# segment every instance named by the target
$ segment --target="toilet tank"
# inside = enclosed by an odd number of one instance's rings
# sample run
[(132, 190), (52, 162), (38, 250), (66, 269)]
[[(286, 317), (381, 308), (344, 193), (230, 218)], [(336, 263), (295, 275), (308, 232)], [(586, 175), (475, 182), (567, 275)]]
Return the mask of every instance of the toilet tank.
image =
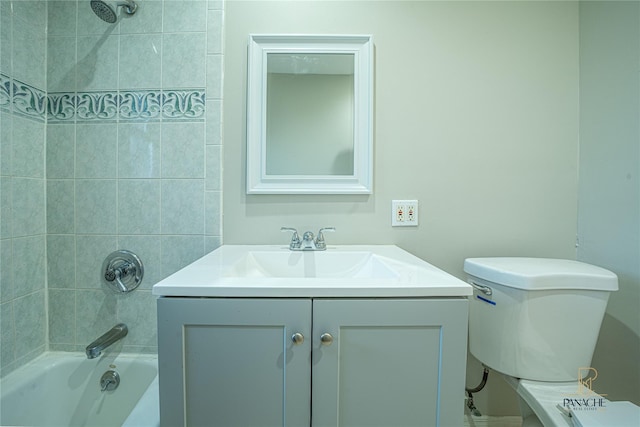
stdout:
[(555, 259), (502, 257), (498, 258), (470, 258), (465, 260), (464, 269), (468, 276), (468, 281), (475, 289), (470, 305), (469, 328), (469, 348), (471, 353), (485, 365), (495, 370), (514, 377), (540, 381), (570, 381), (578, 379), (580, 369), (589, 368), (610, 293), (618, 289), (617, 276), (608, 270), (576, 261)]

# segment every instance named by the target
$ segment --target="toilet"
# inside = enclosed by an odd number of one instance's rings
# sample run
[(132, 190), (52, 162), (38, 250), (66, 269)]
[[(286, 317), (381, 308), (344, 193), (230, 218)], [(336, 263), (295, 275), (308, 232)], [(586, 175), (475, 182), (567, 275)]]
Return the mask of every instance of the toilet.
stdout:
[(617, 275), (605, 269), (573, 260), (508, 257), (470, 258), (464, 261), (464, 270), (474, 290), (469, 312), (469, 351), (484, 365), (502, 374), (519, 396), (523, 426), (639, 426), (640, 408), (628, 402), (610, 402), (597, 393), (597, 371), (591, 367), (591, 361), (610, 293), (618, 289)]

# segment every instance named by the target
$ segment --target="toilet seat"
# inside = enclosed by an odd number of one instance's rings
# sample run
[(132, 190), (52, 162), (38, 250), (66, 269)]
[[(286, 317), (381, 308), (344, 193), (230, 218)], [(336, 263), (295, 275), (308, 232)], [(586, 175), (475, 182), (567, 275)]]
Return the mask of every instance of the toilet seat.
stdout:
[(576, 394), (578, 389), (578, 385), (577, 381), (551, 383), (526, 380), (522, 380), (508, 376), (504, 376), (505, 379), (517, 393), (524, 402), (528, 405), (545, 427), (555, 426), (560, 427), (573, 427), (571, 419), (562, 413), (557, 407), (558, 404), (562, 405), (564, 399), (567, 395)]
[[(519, 379), (504, 375), (506, 381), (517, 393), (522, 400), (528, 405), (545, 427), (609, 427), (613, 426), (620, 427), (636, 427), (640, 425), (640, 407), (628, 402), (611, 402), (589, 389), (579, 388), (578, 381), (562, 382), (543, 382)], [(569, 417), (561, 412), (557, 405), (564, 406), (565, 399), (573, 399), (598, 399), (594, 401), (599, 405), (602, 398), (603, 409), (585, 410), (570, 410), (573, 416)]]

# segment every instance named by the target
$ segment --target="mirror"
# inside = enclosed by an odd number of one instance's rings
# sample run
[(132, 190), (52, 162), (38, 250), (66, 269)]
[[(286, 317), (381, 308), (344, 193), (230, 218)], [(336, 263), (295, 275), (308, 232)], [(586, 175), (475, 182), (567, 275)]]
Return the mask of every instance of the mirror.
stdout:
[(256, 35), (251, 35), (249, 42), (249, 58), (247, 116), (247, 194), (369, 194), (372, 190), (372, 36)]

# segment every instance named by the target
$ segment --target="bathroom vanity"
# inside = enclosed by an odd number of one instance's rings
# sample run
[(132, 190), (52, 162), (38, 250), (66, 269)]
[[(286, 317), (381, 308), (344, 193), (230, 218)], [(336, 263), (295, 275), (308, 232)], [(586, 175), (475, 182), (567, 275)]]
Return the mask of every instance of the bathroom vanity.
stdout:
[(153, 291), (158, 297), (158, 326), (161, 426), (203, 425), (212, 426), (401, 426), (462, 425), (467, 336), (468, 296), (473, 292), (469, 285), (394, 246), (332, 246), (321, 252), (292, 252), (285, 246), (230, 246), (218, 249), (155, 285)]

